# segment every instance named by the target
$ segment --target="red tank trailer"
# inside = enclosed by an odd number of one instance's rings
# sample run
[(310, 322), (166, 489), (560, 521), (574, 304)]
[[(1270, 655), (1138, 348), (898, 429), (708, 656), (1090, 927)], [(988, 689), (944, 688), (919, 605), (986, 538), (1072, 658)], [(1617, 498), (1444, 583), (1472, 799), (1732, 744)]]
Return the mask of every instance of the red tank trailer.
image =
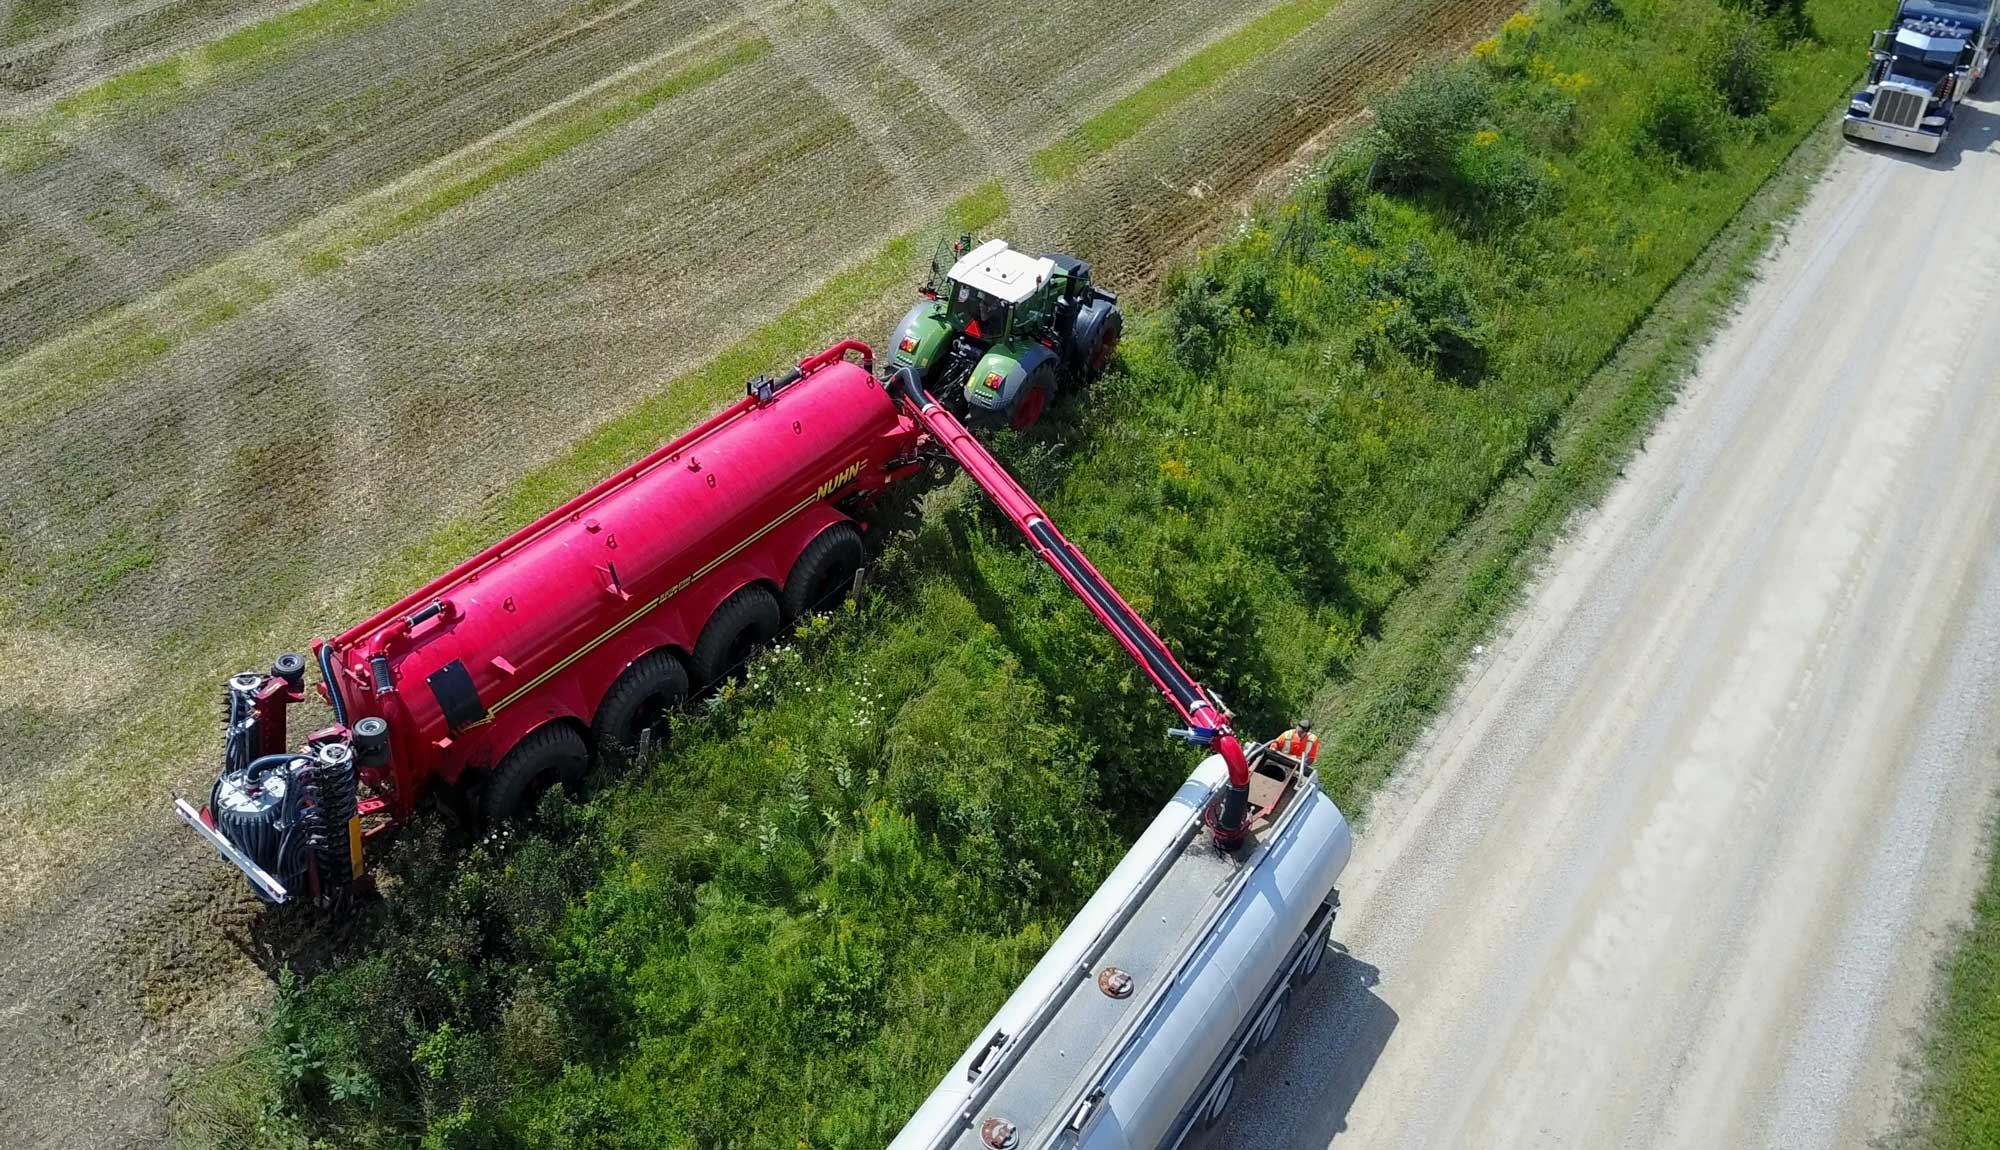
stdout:
[(504, 818), (531, 804), (546, 786), (580, 780), (592, 751), (642, 750), (689, 691), (720, 679), (791, 619), (847, 587), (865, 555), (855, 516), (891, 484), (915, 472), (922, 429), (876, 379), (868, 346), (848, 340), (774, 379), (753, 380), (744, 399), (339, 636), (312, 646), (335, 723), (287, 751), (286, 708), (303, 699), (304, 660), (283, 655), (268, 674), (239, 674), (226, 689), (229, 728), (222, 771), (204, 809), (176, 799), (177, 811), (274, 902), (305, 894), (326, 902), (362, 873), (362, 838), (408, 816), (433, 786), (481, 784), (485, 818)]
[(274, 902), (305, 892), (316, 902), (332, 902), (363, 873), (363, 838), (409, 816), (420, 799), (440, 784), (481, 792), (484, 817), (505, 818), (526, 809), (548, 786), (580, 782), (592, 755), (643, 751), (690, 691), (718, 682), (788, 622), (844, 590), (866, 554), (855, 517), (892, 484), (917, 472), (927, 444), (955, 457), (1155, 683), (1188, 725), (1171, 734), (1222, 754), (1228, 781), (1206, 817), (1214, 842), (1228, 850), (1243, 845), (1249, 814), (1249, 766), (1220, 701), (1185, 672), (1158, 637), (907, 365), (885, 386), (865, 344), (847, 340), (775, 379), (759, 378), (736, 404), (346, 632), (312, 646), (335, 722), (286, 751), (286, 709), (304, 699), (305, 659), (281, 655), (268, 674), (242, 673), (228, 682), (224, 763), (205, 808), (175, 799), (177, 812)]

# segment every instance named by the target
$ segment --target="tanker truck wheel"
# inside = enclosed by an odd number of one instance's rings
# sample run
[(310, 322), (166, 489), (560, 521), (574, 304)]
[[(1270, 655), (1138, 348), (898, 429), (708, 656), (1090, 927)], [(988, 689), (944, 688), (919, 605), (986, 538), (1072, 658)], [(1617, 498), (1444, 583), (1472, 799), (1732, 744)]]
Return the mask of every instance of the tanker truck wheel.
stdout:
[(1305, 949), (1294, 976), (1294, 985), (1301, 985), (1309, 981), (1323, 965), (1330, 942), (1330, 936), (1334, 919), (1329, 914), (1313, 933), (1312, 937), (1306, 942)]
[(707, 686), (719, 683), (745, 661), (760, 646), (768, 642), (776, 635), (781, 623), (781, 611), (776, 598), (761, 585), (752, 584), (739, 589), (719, 606), (704, 627), (692, 653), (689, 669), (698, 685)]
[(1243, 1063), (1239, 1057), (1221, 1077), (1205, 1099), (1198, 1121), (1199, 1128), (1205, 1131), (1217, 1128), (1227, 1115), (1238, 1085), (1239, 1078)]
[(588, 767), (588, 750), (581, 735), (566, 723), (555, 722), (535, 730), (508, 751), (494, 772), (485, 796), (484, 815), (489, 826), (531, 814), (543, 794), (553, 785), (573, 789), (582, 783)]
[(851, 524), (839, 523), (824, 530), (810, 542), (793, 565), (785, 584), (782, 605), (783, 619), (794, 621), (809, 613), (827, 608), (844, 595), (865, 560), (865, 550), (860, 533)]
[(640, 657), (619, 676), (600, 702), (593, 723), (593, 736), (599, 756), (614, 761), (626, 759), (643, 747), (653, 751), (665, 747), (672, 712), (686, 699), (689, 678), (680, 661), (672, 651), (658, 650)]
[(1258, 1026), (1249, 1046), (1250, 1051), (1259, 1051), (1267, 1047), (1280, 1030), (1285, 1012), (1289, 1004), (1291, 990), (1288, 986), (1278, 994), (1266, 1008), (1259, 1020)]

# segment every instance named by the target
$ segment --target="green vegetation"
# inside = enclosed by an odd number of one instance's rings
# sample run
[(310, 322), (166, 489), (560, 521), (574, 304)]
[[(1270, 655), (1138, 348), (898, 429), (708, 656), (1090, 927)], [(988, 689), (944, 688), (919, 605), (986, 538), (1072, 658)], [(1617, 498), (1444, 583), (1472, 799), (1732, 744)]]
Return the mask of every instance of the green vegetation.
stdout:
[(317, 272), (337, 267), (356, 252), (401, 235), (478, 196), (505, 181), (548, 162), (639, 117), (668, 100), (700, 88), (741, 66), (763, 59), (772, 50), (769, 41), (754, 38), (726, 52), (688, 65), (636, 92), (604, 105), (586, 105), (578, 112), (502, 145), (479, 167), (428, 191), (424, 197), (384, 218), (368, 221), (314, 249), (306, 258), (307, 270)]
[[(889, 538), (865, 601), (814, 623), (677, 728), (667, 763), (575, 807), (551, 796), (536, 831), (465, 845), (431, 824), (404, 833), (385, 865), (395, 887), (311, 978), (286, 978), (265, 1043), (183, 1085), (175, 1108), (191, 1145), (880, 1147), (1063, 924), (1192, 761), (1161, 736), (1168, 719), (1144, 679), (960, 478), (883, 524)], [(1416, 78), (1406, 98), (1465, 110), (1387, 185), (1377, 158), (1411, 143), (1392, 122), (1334, 159), (1297, 197), (1175, 276), (1162, 314), (1136, 318), (1121, 369), (1035, 434), (1000, 443), (1007, 461), (1254, 734), (1303, 712), (1325, 720), (1327, 785), (1351, 808), (1380, 781), (1451, 686), (1463, 647), (1504, 608), (1549, 532), (1614, 474), (1769, 233), (1769, 218), (1737, 215), (1853, 82), (1867, 13), (1814, 5), (1827, 45), (1793, 41), (1778, 52), (1769, 110), (1719, 122), (1712, 163), (1694, 168), (1642, 145), (1648, 111), (1666, 85), (1704, 74), (1702, 54), (1731, 15), (1714, 0), (1623, 0), (1614, 21), (1585, 3), (1516, 19), (1469, 64)], [(411, 559), (429, 571), (688, 421), (679, 409), (635, 418), (507, 496), (488, 526)], [(836, 311), (828, 309), (741, 351), (775, 353)], [(717, 390), (782, 359), (718, 361)], [(1647, 343), (1627, 340), (1666, 301)], [(838, 281), (861, 287), (874, 264)]]
[(1052, 181), (1064, 180), (1090, 159), (1128, 140), (1166, 112), (1243, 66), (1269, 54), (1336, 8), (1342, 0), (1288, 0), (1212, 43), (1036, 153), (1030, 164), (1037, 177)]
[(1944, 997), (1937, 1006), (1928, 1048), (1928, 1074), (1923, 1092), (1920, 1120), (1925, 1143), (1936, 1150), (1989, 1150), (2000, 1145), (2000, 1037), (2000, 850), (1995, 851), (1986, 885), (1974, 909), (1974, 923), (1958, 943)]

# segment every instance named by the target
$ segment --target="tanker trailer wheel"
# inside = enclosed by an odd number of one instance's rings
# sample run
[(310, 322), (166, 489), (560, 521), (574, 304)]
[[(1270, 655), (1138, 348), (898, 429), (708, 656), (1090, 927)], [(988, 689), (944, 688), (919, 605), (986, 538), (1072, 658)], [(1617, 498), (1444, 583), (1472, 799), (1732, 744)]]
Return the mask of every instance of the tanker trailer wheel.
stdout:
[(1266, 1048), (1279, 1031), (1291, 996), (1291, 988), (1287, 987), (1276, 996), (1266, 1008), (1259, 1020), (1257, 1028), (1248, 1047), (1250, 1051), (1258, 1051)]
[(770, 641), (777, 634), (781, 621), (780, 607), (775, 597), (761, 585), (752, 584), (739, 589), (719, 606), (704, 627), (694, 647), (689, 668), (696, 683), (705, 687), (719, 683), (750, 657), (756, 648)]
[(865, 561), (865, 549), (859, 532), (851, 524), (839, 523), (824, 530), (807, 545), (793, 565), (786, 581), (781, 605), (784, 621), (794, 621), (809, 613), (830, 607), (843, 596)]
[(1204, 1131), (1212, 1130), (1221, 1124), (1227, 1114), (1237, 1088), (1239, 1078), (1243, 1065), (1242, 1059), (1237, 1058), (1217, 1082), (1205, 1100), (1198, 1121), (1199, 1128)]
[(600, 702), (593, 723), (593, 736), (599, 756), (613, 761), (625, 759), (644, 747), (653, 750), (665, 747), (672, 712), (686, 699), (689, 678), (679, 659), (669, 650), (657, 650), (642, 656), (623, 671)]
[(1323, 965), (1330, 943), (1330, 936), (1334, 920), (1332, 915), (1328, 915), (1314, 931), (1307, 943), (1293, 979), (1294, 985), (1302, 985), (1310, 980)]
[(485, 796), (485, 819), (491, 826), (532, 813), (540, 798), (553, 785), (573, 789), (583, 781), (588, 767), (588, 750), (581, 735), (566, 723), (555, 722), (537, 729), (521, 740), (502, 759), (492, 777)]
[(1010, 422), (1011, 427), (1017, 431), (1024, 430), (1038, 421), (1052, 397), (1058, 376), (1052, 359), (1046, 359), (1030, 373), (1015, 403)]

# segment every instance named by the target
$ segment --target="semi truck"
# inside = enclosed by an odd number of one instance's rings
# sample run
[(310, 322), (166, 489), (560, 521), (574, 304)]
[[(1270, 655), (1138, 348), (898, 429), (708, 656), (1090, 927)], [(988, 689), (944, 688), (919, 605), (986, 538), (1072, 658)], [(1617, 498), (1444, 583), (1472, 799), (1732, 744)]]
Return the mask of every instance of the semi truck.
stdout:
[(1995, 0), (1902, 0), (1892, 27), (1874, 33), (1869, 53), (1870, 63), (1864, 87), (1853, 97), (1843, 120), (1843, 132), (1849, 137), (1935, 154), (1956, 123), (1961, 102), (1982, 82), (2000, 37)]
[(574, 782), (591, 755), (644, 746), (692, 684), (717, 679), (779, 626), (842, 590), (863, 559), (857, 515), (943, 451), (957, 462), (1154, 684), (1182, 721), (1168, 735), (1210, 752), (898, 1136), (891, 1150), (973, 1147), (1167, 1150), (1222, 1118), (1257, 1052), (1275, 1036), (1293, 993), (1324, 965), (1339, 899), (1334, 886), (1353, 848), (1347, 821), (1321, 788), (1315, 763), (1237, 736), (1227, 706), (1181, 666), (1169, 648), (908, 363), (878, 378), (869, 346), (850, 340), (750, 385), (732, 407), (331, 640), (313, 644), (319, 691), (335, 720), (287, 751), (287, 710), (305, 699), (306, 658), (288, 654), (227, 684), (224, 762), (205, 807), (175, 798), (176, 811), (268, 899), (339, 903), (364, 875), (364, 844), (435, 788), (479, 786), (502, 812), (519, 811), (537, 791)]

